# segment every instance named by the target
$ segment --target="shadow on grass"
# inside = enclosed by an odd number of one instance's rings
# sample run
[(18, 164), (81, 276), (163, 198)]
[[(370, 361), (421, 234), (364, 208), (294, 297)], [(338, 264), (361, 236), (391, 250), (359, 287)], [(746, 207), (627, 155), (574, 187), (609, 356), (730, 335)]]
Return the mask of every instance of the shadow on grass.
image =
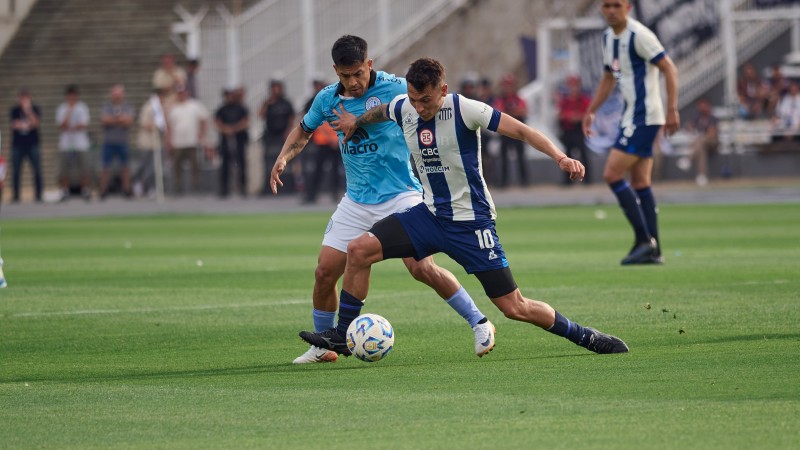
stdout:
[[(478, 359), (461, 362), (445, 362), (425, 361), (383, 364), (365, 363), (353, 359), (357, 364), (329, 364), (297, 365), (286, 363), (256, 365), (241, 367), (232, 367), (169, 371), (134, 371), (129, 373), (103, 374), (60, 374), (52, 376), (17, 377), (0, 378), (0, 384), (41, 382), (46, 383), (82, 383), (105, 382), (163, 380), (182, 378), (196, 378), (285, 373), (289, 374), (301, 371), (333, 370), (337, 371), (384, 370), (395, 369), (399, 367), (423, 367), (435, 364), (440, 368), (447, 365), (460, 366), (473, 363), (481, 363)], [(534, 361), (577, 357), (596, 356), (588, 352), (584, 354), (570, 354), (507, 358), (485, 358), (495, 363), (522, 361)]]

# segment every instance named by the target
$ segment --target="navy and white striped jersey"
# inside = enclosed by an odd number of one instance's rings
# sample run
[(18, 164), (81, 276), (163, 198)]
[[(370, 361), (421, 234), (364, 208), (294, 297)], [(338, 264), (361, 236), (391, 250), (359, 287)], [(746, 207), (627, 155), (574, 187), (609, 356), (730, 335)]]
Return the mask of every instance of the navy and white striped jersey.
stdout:
[(662, 125), (666, 122), (660, 93), (659, 78), (659, 71), (655, 64), (666, 55), (664, 48), (654, 33), (638, 21), (629, 17), (626, 29), (617, 36), (610, 27), (603, 34), (603, 58), (605, 69), (615, 76), (626, 103), (620, 127), (624, 129), (639, 125)]
[(480, 127), (496, 131), (502, 114), (488, 105), (456, 94), (447, 94), (441, 108), (434, 118), (428, 121), (422, 120), (408, 99), (407, 95), (397, 96), (387, 107), (387, 116), (401, 127), (423, 187), (423, 199), (430, 211), (437, 217), (457, 221), (492, 220), (496, 218), (495, 207), (483, 176), (481, 160)]

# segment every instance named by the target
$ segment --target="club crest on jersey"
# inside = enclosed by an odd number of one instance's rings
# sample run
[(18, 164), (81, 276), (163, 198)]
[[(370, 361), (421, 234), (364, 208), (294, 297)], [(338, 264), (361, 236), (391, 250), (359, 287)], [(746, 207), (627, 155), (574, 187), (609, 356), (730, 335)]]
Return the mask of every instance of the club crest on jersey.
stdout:
[(381, 103), (380, 99), (375, 96), (373, 96), (366, 99), (365, 104), (365, 110), (367, 111), (380, 105)]
[(430, 146), (433, 142), (434, 141), (434, 137), (433, 132), (428, 129), (423, 129), (419, 131), (419, 138), (421, 143), (426, 146)]
[(405, 124), (410, 125), (414, 123), (414, 121), (413, 117), (411, 113), (407, 113), (403, 121), (404, 123)]

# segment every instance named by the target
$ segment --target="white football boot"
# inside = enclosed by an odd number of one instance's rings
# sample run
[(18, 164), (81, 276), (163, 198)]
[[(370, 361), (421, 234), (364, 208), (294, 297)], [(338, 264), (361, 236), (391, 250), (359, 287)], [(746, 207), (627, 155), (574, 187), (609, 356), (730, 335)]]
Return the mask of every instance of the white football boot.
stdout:
[(495, 336), (496, 330), (493, 324), (488, 319), (485, 323), (476, 325), (473, 329), (475, 338), (475, 352), (478, 357), (482, 357), (492, 351), (495, 345)]
[(338, 356), (336, 352), (314, 346), (310, 346), (309, 350), (302, 355), (293, 360), (293, 364), (321, 363), (322, 362), (334, 362), (337, 360)]

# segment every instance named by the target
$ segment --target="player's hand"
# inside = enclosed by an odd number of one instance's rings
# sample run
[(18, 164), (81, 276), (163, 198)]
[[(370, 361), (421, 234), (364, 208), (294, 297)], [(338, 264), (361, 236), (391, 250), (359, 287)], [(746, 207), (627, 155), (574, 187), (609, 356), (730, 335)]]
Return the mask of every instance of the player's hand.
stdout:
[(569, 173), (570, 180), (575, 181), (583, 181), (585, 174), (585, 168), (583, 164), (578, 160), (567, 157), (563, 157), (558, 163), (559, 168), (563, 171)]
[(275, 163), (272, 169), (270, 177), (270, 184), (271, 190), (273, 194), (277, 194), (277, 189), (278, 185), (283, 187), (283, 183), (280, 179), (280, 176), (284, 171), (286, 167), (286, 161), (282, 158), (278, 158)]
[(582, 122), (582, 129), (585, 137), (590, 137), (594, 135), (594, 134), (591, 128), (593, 122), (596, 114), (587, 112), (584, 116)]
[(675, 109), (668, 109), (667, 113), (665, 125), (665, 135), (668, 136), (673, 134), (679, 130), (680, 126), (680, 119), (678, 111)]
[(357, 128), (356, 125), (356, 116), (346, 111), (346, 110), (343, 104), (339, 106), (340, 110), (333, 108), (333, 113), (337, 116), (337, 120), (331, 121), (332, 128), (336, 131), (342, 132), (344, 135), (343, 141), (344, 143), (348, 142), (350, 137), (354, 134)]

